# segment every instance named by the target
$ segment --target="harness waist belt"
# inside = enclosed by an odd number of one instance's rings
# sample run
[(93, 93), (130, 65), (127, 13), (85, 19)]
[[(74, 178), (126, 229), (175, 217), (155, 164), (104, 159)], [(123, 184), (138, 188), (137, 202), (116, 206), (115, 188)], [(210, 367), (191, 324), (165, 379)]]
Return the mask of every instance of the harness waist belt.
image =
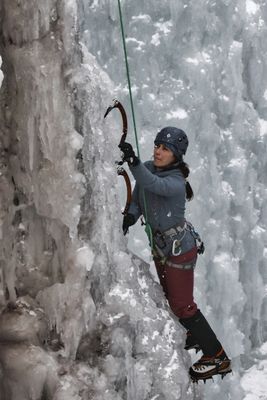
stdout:
[(190, 269), (194, 268), (196, 263), (197, 257), (197, 247), (192, 248), (192, 249), (181, 255), (175, 256), (171, 256), (166, 260), (166, 264), (167, 266), (176, 268), (181, 269)]
[(166, 266), (179, 269), (188, 270), (194, 269), (196, 262), (193, 262), (189, 264), (176, 264), (169, 261), (166, 261)]
[(158, 234), (164, 236), (173, 236), (177, 234), (177, 233), (181, 233), (186, 229), (187, 225), (186, 220), (184, 224), (182, 227), (178, 225), (170, 228), (162, 232), (158, 231), (155, 232), (155, 234)]

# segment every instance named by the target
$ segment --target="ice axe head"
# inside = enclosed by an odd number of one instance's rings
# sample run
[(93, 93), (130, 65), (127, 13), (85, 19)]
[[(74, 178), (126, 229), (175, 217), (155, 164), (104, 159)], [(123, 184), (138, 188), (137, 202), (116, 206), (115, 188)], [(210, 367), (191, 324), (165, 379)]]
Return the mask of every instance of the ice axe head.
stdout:
[(113, 104), (108, 107), (105, 113), (104, 118), (106, 118), (106, 117), (114, 108), (118, 108), (119, 103), (118, 100), (114, 99), (113, 102)]

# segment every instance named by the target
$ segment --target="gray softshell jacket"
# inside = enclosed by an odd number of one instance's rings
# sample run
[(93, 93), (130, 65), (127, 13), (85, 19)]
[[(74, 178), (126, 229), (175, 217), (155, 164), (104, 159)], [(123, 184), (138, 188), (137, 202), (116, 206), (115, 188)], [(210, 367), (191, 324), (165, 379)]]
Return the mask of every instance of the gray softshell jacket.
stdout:
[[(151, 160), (144, 163), (140, 162), (137, 166), (130, 166), (130, 169), (136, 181), (136, 184), (133, 192), (132, 201), (128, 213), (134, 215), (136, 221), (142, 215), (146, 215), (147, 221), (151, 227), (153, 232), (164, 232), (170, 228), (178, 225), (182, 227), (185, 221), (185, 207), (186, 197), (185, 180), (180, 170), (176, 168), (170, 169), (158, 169)], [(188, 230), (185, 233), (176, 235), (173, 240), (182, 238), (182, 243), (183, 253), (190, 250), (196, 245), (195, 240)], [(171, 242), (164, 250), (165, 255), (171, 255)], [(145, 213), (144, 197), (143, 193), (145, 193), (145, 197), (147, 209)]]

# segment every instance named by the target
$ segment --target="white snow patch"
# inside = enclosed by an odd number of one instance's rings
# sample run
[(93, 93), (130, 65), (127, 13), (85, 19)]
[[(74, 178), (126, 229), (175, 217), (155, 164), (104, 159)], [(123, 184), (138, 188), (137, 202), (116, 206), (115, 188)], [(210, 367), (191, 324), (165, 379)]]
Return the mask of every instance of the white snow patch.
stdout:
[(260, 28), (265, 26), (265, 20), (263, 18), (259, 17), (258, 22), (258, 27)]
[(83, 137), (76, 132), (73, 132), (70, 136), (70, 143), (73, 149), (77, 151), (79, 150), (83, 147), (83, 143), (84, 141)]
[(231, 45), (231, 50), (236, 50), (234, 49), (238, 50), (241, 50), (243, 46), (243, 45), (240, 41), (234, 40), (233, 41)]
[(263, 355), (267, 355), (267, 342), (265, 342), (261, 347), (259, 350), (259, 352)]
[(140, 41), (134, 38), (127, 38), (126, 41), (127, 44), (131, 43), (136, 45), (136, 50), (142, 50), (145, 45), (146, 44), (142, 41)]
[(196, 53), (197, 57), (189, 57), (185, 58), (185, 60), (186, 62), (194, 65), (197, 66), (201, 63), (212, 63), (212, 59), (210, 55), (210, 54), (206, 53), (208, 52), (203, 51), (201, 52)]
[(199, 60), (196, 58), (189, 58), (191, 57), (187, 58), (186, 57), (185, 61), (192, 64), (197, 65), (195, 66), (199, 65)]
[(238, 222), (241, 222), (242, 220), (242, 219), (241, 215), (237, 215), (233, 217), (232, 218), (232, 219)]
[(134, 297), (134, 295), (133, 290), (128, 288), (124, 288), (121, 286), (117, 285), (111, 290), (109, 294), (112, 298), (112, 296), (118, 297), (122, 300), (126, 300), (127, 299), (129, 303), (132, 307), (135, 307), (137, 303)]
[(124, 290), (126, 291), (122, 292), (122, 288), (118, 286), (117, 286), (111, 290), (110, 295), (111, 296), (117, 296), (121, 298), (123, 300), (124, 300), (129, 296), (130, 292), (129, 288)]
[(158, 22), (153, 25), (157, 27), (159, 32), (161, 32), (165, 35), (166, 35), (172, 30), (170, 29), (173, 25), (171, 21), (168, 21), (164, 22)]
[(221, 265), (222, 266), (229, 262), (229, 255), (227, 253), (223, 252), (220, 253), (215, 255), (214, 259), (214, 263), (217, 263)]
[(168, 378), (170, 378), (173, 372), (177, 372), (178, 366), (179, 366), (178, 361), (178, 356), (177, 351), (174, 351), (170, 361), (166, 367), (165, 368), (166, 373), (165, 377)]
[(170, 33), (172, 25), (173, 25), (171, 21), (167, 21), (163, 22), (158, 22), (153, 25), (157, 28), (156, 34), (152, 35), (151, 44), (155, 46), (159, 46), (160, 44), (160, 39), (162, 36), (166, 36)]
[(142, 343), (143, 345), (147, 345), (149, 343), (147, 335), (146, 337), (145, 335), (142, 339)]
[(263, 136), (267, 134), (267, 121), (263, 119), (259, 119), (260, 129), (260, 136)]
[(137, 301), (134, 299), (130, 299), (130, 304), (133, 308), (134, 307), (137, 305)]
[(109, 316), (108, 319), (111, 324), (115, 321), (122, 318), (122, 317), (126, 314), (121, 313), (117, 314), (113, 316)]
[(149, 96), (153, 101), (154, 99), (155, 101), (156, 97), (154, 94), (150, 93)]
[(145, 137), (143, 136), (141, 136), (139, 141), (139, 145), (140, 144), (142, 145), (146, 143)]
[[(135, 96), (136, 95), (139, 89), (139, 87), (138, 86), (134, 84), (132, 87), (132, 92)], [(127, 90), (128, 92), (128, 87)]]
[(266, 229), (263, 228), (258, 225), (256, 226), (255, 226), (253, 230), (251, 232), (252, 237), (257, 237), (266, 232)]
[(160, 44), (160, 37), (159, 33), (154, 33), (156, 34), (152, 35), (151, 44), (155, 46), (159, 46)]
[(232, 159), (229, 163), (229, 167), (234, 167), (245, 168), (247, 165), (247, 160), (244, 158), (236, 158)]
[(252, 0), (246, 0), (246, 10), (248, 14), (255, 15), (259, 9), (261, 7)]
[(88, 271), (90, 271), (92, 267), (95, 257), (95, 256), (91, 249), (88, 246), (84, 246), (77, 249), (76, 254), (76, 260), (78, 264), (79, 265), (83, 267)]
[(151, 338), (153, 341), (158, 335), (159, 337), (159, 332), (158, 331), (154, 331)]
[(267, 360), (261, 360), (257, 365), (253, 365), (244, 375), (241, 380), (241, 385), (243, 389), (246, 393), (244, 400), (262, 400), (266, 399), (267, 387)]
[(228, 138), (232, 136), (232, 132), (229, 130), (227, 129), (222, 132), (224, 136), (227, 136)]
[(89, 8), (94, 10), (95, 9), (97, 8), (98, 4), (98, 0), (93, 0), (93, 2), (89, 7)]
[(140, 14), (136, 16), (134, 16), (132, 17), (132, 21), (141, 21), (145, 23), (150, 23), (151, 21), (151, 17), (149, 15), (145, 14)]
[(166, 336), (167, 342), (171, 344), (174, 343), (174, 336), (175, 332), (174, 325), (173, 326), (172, 321), (168, 321), (165, 326), (164, 329), (163, 334), (165, 338)]
[(203, 51), (202, 54), (201, 52), (203, 58), (206, 63), (212, 63), (212, 61), (211, 56), (207, 53)]
[(149, 289), (148, 285), (146, 281), (145, 277), (138, 277), (138, 281), (140, 286), (143, 290), (148, 289)]
[(228, 96), (224, 95), (220, 95), (219, 98), (224, 101), (226, 102), (230, 102), (228, 101), (230, 100)]
[(179, 108), (166, 114), (166, 119), (168, 120), (177, 118), (180, 119), (184, 119), (188, 117), (188, 113), (183, 109), (181, 108)]
[(235, 196), (235, 194), (233, 190), (231, 185), (227, 182), (226, 181), (222, 181), (221, 186), (222, 184), (222, 189), (223, 193), (227, 194), (229, 196)]

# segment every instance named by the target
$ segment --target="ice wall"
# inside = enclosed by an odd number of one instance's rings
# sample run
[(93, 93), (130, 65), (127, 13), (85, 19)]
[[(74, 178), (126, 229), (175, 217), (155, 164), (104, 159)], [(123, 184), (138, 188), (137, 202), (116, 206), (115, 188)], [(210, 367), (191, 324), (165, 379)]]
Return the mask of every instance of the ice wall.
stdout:
[[(195, 193), (195, 200), (189, 205), (188, 216), (202, 234), (206, 244), (206, 254), (200, 259), (196, 273), (196, 298), (233, 360), (234, 375), (221, 382), (209, 383), (205, 389), (199, 388), (199, 395), (206, 399), (221, 398), (249, 399), (251, 393), (258, 399), (263, 394), (255, 392), (257, 384), (253, 389), (253, 372), (263, 369), (261, 359), (267, 351), (261, 345), (267, 340), (266, 319), (266, 282), (267, 210), (266, 206), (267, 138), (267, 56), (266, 47), (267, 29), (266, 24), (267, 6), (265, 1), (238, 0), (208, 1), (122, 1), (125, 30), (142, 156), (144, 160), (151, 157), (154, 136), (160, 127), (173, 124), (184, 129), (189, 134), (190, 145), (186, 159), (192, 169), (191, 180)], [(85, 38), (88, 47), (116, 84), (116, 90), (121, 100), (129, 105), (116, 1), (91, 2), (85, 11), (87, 22)], [(138, 254), (147, 257), (145, 238), (138, 226), (130, 236), (129, 247)], [(266, 376), (259, 372), (259, 380), (265, 381)], [(240, 378), (244, 373), (244, 379), (240, 382)], [(249, 380), (252, 386), (248, 391)]]
[(121, 218), (114, 161), (117, 156), (111, 151), (118, 143), (117, 128), (110, 119), (108, 124), (103, 121), (103, 115), (114, 94), (114, 84), (81, 42), (81, 33), (88, 4), (74, 1), (47, 0), (43, 2), (3, 0), (0, 5), (1, 35), (0, 51), (3, 61), (4, 79), (0, 95), (1, 174), (0, 179), (1, 204), (0, 209), (1, 245), (0, 308), (0, 400), (56, 400), (81, 399), (108, 400), (156, 398), (173, 400), (194, 398), (187, 371), (190, 357), (183, 351), (184, 331), (171, 316), (159, 285), (152, 278), (145, 262), (128, 254), (120, 228)]

